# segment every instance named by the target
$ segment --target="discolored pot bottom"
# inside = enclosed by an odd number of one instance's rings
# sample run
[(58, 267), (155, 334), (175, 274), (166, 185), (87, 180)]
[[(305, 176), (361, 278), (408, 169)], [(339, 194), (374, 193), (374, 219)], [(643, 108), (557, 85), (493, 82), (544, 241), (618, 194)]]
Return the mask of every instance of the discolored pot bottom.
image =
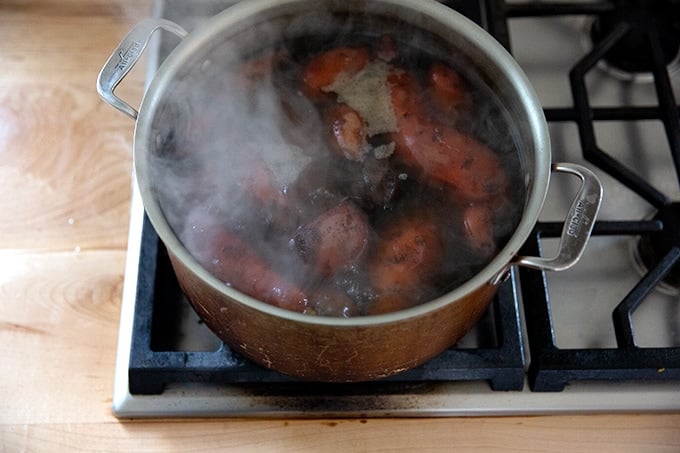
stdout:
[(403, 316), (381, 324), (362, 323), (360, 318), (356, 324), (316, 322), (314, 316), (297, 320), (257, 310), (237, 300), (231, 298), (202, 281), (187, 266), (171, 255), (171, 260), (181, 286), (199, 315), (213, 332), (232, 348), (258, 364), (285, 374), (308, 380), (334, 382), (350, 382), (374, 380), (402, 372), (420, 365), (452, 346), (476, 324), (488, 307), (497, 289), (497, 285), (486, 284), (463, 297), (451, 301), (440, 308), (417, 316)]

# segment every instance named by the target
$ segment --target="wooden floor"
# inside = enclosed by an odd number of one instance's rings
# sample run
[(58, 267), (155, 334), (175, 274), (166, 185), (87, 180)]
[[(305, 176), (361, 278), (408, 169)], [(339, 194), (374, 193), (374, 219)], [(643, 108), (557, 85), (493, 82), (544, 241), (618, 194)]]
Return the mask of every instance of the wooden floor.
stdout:
[[(136, 21), (151, 14), (149, 0), (0, 0), (0, 245), (0, 452), (31, 451), (228, 451), (437, 451), (454, 449), (474, 451), (609, 451), (680, 452), (680, 414), (662, 414), (378, 420), (179, 420), (119, 421), (111, 414), (111, 396), (129, 214), (133, 122), (103, 103), (94, 91), (97, 72), (123, 36)], [(118, 95), (134, 104), (141, 98), (143, 70), (136, 70), (118, 90)]]

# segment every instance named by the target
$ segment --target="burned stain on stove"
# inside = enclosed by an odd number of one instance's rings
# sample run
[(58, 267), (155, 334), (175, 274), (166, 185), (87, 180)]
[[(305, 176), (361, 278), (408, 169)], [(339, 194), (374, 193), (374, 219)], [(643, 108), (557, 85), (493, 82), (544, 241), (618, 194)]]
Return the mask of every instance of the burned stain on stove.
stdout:
[(313, 383), (301, 384), (296, 382), (282, 385), (249, 385), (241, 388), (251, 401), (251, 407), (272, 407), (281, 412), (308, 414), (312, 416), (340, 416), (344, 414), (360, 417), (367, 417), (377, 412), (384, 416), (407, 410), (416, 410), (423, 407), (421, 396), (431, 394), (439, 383), (433, 382), (402, 383), (388, 382), (366, 382), (358, 384), (339, 384)]

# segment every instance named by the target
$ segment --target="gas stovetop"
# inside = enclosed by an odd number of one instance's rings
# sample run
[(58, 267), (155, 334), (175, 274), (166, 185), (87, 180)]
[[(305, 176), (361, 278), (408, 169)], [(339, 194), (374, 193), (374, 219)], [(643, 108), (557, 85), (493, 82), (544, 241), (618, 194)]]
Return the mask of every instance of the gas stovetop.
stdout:
[[(484, 319), (460, 343), (423, 366), (382, 381), (357, 384), (303, 383), (251, 363), (230, 350), (201, 323), (180, 291), (165, 250), (146, 217), (138, 191), (134, 188), (114, 393), (114, 411), (119, 417), (152, 416), (437, 416), (460, 415), (680, 410), (680, 310), (675, 265), (680, 259), (680, 218), (678, 172), (680, 168), (680, 123), (675, 95), (680, 89), (677, 49), (680, 33), (677, 2), (651, 2), (670, 9), (652, 21), (644, 10), (628, 11), (628, 2), (526, 3), (489, 1), (444, 1), (485, 28), (513, 53), (536, 89), (549, 120), (554, 161), (582, 163), (597, 172), (604, 185), (604, 204), (585, 256), (574, 268), (557, 274), (524, 269), (515, 272), (502, 287)], [(551, 254), (576, 187), (558, 177), (553, 178), (540, 223), (521, 253), (528, 255)], [(156, 14), (191, 30), (235, 1), (192, 1), (168, 0), (156, 2)], [(162, 37), (152, 52), (150, 74), (178, 42)], [(623, 45), (643, 46), (632, 52)], [(652, 34), (643, 28), (653, 22)]]

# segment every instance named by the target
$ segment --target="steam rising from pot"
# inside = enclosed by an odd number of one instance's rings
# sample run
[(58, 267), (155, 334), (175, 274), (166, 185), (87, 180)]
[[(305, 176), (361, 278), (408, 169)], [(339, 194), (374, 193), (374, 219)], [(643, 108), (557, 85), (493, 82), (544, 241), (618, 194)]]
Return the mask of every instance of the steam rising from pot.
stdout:
[[(520, 218), (523, 199), (523, 184), (521, 165), (510, 118), (468, 61), (422, 30), (409, 29), (392, 19), (368, 15), (317, 13), (296, 18), (281, 18), (253, 26), (216, 41), (171, 83), (172, 98), (160, 106), (154, 117), (155, 141), (149, 163), (153, 184), (162, 210), (178, 238), (203, 266), (230, 285), (261, 300), (293, 310), (319, 315), (351, 316), (397, 310), (432, 299), (465, 281), (481, 269), (510, 235)], [(340, 49), (356, 49), (368, 59), (355, 70), (341, 69), (332, 82), (316, 90), (305, 77), (314, 61)], [(460, 103), (442, 110), (434, 98), (428, 70), (443, 62), (452, 73), (460, 74), (464, 91)], [(351, 52), (341, 57), (350, 67), (358, 61)], [(325, 72), (333, 65), (320, 64)]]

